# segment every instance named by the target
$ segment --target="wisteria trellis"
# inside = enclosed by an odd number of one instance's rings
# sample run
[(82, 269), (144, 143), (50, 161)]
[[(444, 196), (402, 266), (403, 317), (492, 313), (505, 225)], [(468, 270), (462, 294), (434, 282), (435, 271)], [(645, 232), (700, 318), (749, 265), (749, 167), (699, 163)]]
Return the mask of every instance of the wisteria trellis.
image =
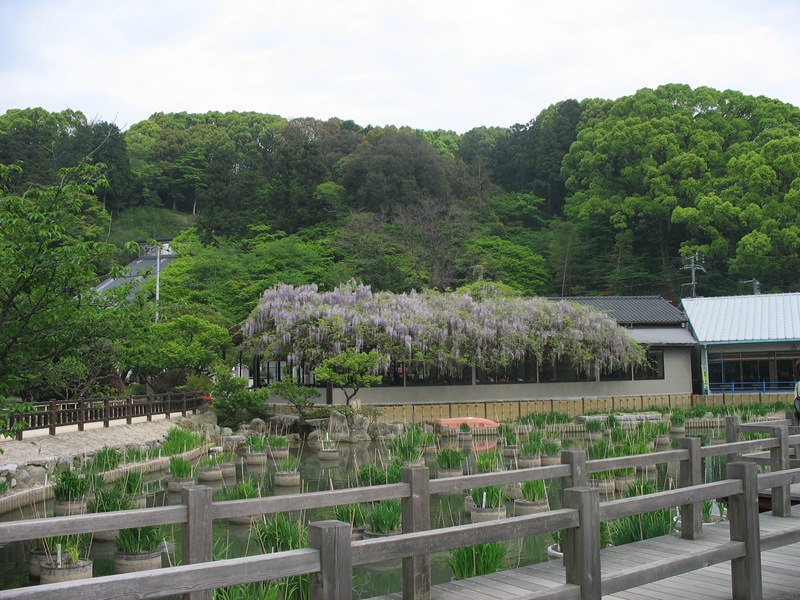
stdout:
[(588, 372), (626, 368), (644, 361), (644, 351), (606, 314), (570, 302), (496, 295), (478, 301), (465, 292), (442, 293), (430, 291), (408, 293), (374, 292), (367, 286), (350, 282), (327, 292), (320, 292), (316, 285), (295, 286), (280, 284), (264, 292), (257, 307), (243, 327), (244, 336), (255, 350), (276, 359), (287, 358), (312, 367), (350, 347), (360, 350), (376, 349), (386, 358), (380, 369), (387, 371), (391, 362), (424, 362), (435, 365), (447, 373), (456, 373), (468, 365), (488, 369), (506, 366), (530, 354), (540, 361), (569, 358), (576, 367)]

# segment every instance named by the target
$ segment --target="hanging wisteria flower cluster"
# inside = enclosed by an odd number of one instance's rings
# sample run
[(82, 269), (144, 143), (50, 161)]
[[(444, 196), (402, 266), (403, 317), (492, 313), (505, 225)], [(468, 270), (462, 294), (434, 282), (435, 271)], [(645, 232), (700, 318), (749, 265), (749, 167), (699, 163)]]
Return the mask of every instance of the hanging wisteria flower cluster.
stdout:
[(387, 358), (381, 369), (386, 372), (392, 362), (423, 362), (435, 365), (447, 373), (457, 373), (467, 365), (487, 369), (506, 366), (528, 355), (540, 361), (570, 359), (577, 368), (590, 372), (595, 370), (608, 371), (643, 363), (644, 351), (606, 314), (570, 302), (486, 294), (478, 301), (466, 292), (442, 293), (431, 291), (396, 294), (389, 292), (372, 292), (370, 288), (351, 281), (328, 292), (319, 292), (316, 285), (295, 286), (280, 284), (264, 292), (258, 305), (243, 327), (244, 336), (255, 350), (276, 359), (287, 358), (313, 367), (348, 348), (364, 351), (375, 349)]

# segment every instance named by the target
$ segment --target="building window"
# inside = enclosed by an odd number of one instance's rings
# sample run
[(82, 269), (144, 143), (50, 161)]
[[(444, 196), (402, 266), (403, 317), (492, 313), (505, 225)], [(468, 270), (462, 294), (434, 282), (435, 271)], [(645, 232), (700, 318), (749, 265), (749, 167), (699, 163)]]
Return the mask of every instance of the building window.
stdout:
[(646, 380), (665, 379), (664, 368), (664, 355), (663, 350), (648, 350), (646, 364), (637, 368), (634, 373), (634, 380)]

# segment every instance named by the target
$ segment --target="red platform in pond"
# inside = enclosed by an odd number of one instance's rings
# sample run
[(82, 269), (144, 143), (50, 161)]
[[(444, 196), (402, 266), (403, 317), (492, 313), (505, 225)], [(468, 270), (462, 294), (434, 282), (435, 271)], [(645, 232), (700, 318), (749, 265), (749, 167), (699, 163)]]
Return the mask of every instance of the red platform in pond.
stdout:
[(477, 429), (493, 427), (497, 427), (498, 423), (490, 419), (474, 417), (463, 417), (459, 418), (440, 418), (433, 421), (440, 427), (445, 427), (454, 429), (458, 429), (462, 423), (466, 423), (473, 429)]

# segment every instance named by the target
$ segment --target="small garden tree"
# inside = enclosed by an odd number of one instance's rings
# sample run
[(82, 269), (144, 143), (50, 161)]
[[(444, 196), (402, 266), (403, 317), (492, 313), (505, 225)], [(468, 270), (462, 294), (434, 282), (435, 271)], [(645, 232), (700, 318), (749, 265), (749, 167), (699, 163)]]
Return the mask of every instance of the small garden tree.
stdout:
[(348, 348), (341, 353), (325, 360), (315, 371), (315, 376), (317, 381), (331, 384), (341, 389), (345, 394), (347, 406), (350, 406), (351, 401), (360, 389), (368, 389), (382, 380), (382, 376), (378, 373), (379, 365), (386, 360), (382, 355), (374, 350), (367, 352), (359, 352), (352, 348)]

